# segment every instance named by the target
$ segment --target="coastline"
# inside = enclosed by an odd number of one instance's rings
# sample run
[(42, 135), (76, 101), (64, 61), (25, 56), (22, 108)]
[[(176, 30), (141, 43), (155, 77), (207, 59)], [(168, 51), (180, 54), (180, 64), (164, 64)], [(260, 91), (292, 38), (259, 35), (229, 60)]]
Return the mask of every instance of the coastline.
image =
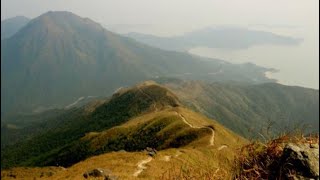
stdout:
[(278, 72), (278, 70), (272, 69), (273, 70), (268, 70), (264, 72), (264, 76), (269, 79), (272, 80), (273, 80), (277, 83), (280, 83), (279, 80), (273, 77), (272, 74)]

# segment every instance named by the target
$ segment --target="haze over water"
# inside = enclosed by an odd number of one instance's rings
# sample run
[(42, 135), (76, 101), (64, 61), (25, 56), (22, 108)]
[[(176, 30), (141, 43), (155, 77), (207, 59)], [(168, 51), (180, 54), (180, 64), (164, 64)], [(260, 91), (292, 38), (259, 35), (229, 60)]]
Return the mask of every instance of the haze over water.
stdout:
[(283, 27), (255, 25), (256, 26), (250, 26), (249, 29), (261, 30), (294, 37), (303, 38), (303, 41), (298, 45), (262, 45), (251, 47), (247, 49), (223, 49), (202, 47), (198, 47), (190, 50), (189, 53), (207, 57), (224, 59), (232, 63), (240, 63), (251, 62), (258, 65), (279, 70), (277, 73), (268, 73), (268, 77), (277, 79), (279, 83), (287, 85), (294, 85), (312, 88), (319, 89), (319, 38), (318, 29), (308, 29), (304, 27)]

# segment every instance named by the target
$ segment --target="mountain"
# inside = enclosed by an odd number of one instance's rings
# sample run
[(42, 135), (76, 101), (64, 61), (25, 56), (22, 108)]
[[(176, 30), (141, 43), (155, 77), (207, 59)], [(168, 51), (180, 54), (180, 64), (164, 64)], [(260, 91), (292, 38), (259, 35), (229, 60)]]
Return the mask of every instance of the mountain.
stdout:
[(11, 18), (1, 21), (1, 40), (7, 38), (11, 37), (12, 36), (17, 32), (30, 21), (30, 19), (26, 17), (22, 16), (18, 16)]
[(181, 105), (180, 100), (169, 90), (153, 82), (144, 82), (131, 88), (121, 89), (109, 98), (99, 102), (94, 101), (82, 107), (76, 107), (68, 110), (55, 116), (45, 116), (39, 123), (32, 123), (22, 128), (11, 129), (11, 132), (7, 131), (1, 131), (1, 137), (5, 136), (16, 142), (8, 145), (9, 141), (1, 141), (1, 164), (2, 168), (6, 168), (16, 166), (45, 166), (49, 165), (53, 166), (60, 165), (67, 167), (93, 156), (114, 151), (118, 151), (123, 150), (131, 152), (135, 152), (143, 150), (147, 147), (151, 147), (160, 150), (185, 147), (186, 148), (202, 147), (207, 150), (211, 147), (216, 150), (222, 146), (234, 148), (247, 141), (239, 136), (222, 126), (218, 123), (188, 109)]
[(248, 138), (264, 138), (260, 136), (275, 136), (281, 133), (302, 130), (305, 134), (319, 132), (319, 91), (314, 89), (292, 86), (287, 86), (275, 83), (269, 83), (252, 85), (243, 83), (208, 83), (201, 81), (186, 81), (175, 79), (158, 79), (158, 82), (173, 91), (181, 100), (186, 106), (190, 108), (206, 115), (211, 118), (215, 119), (220, 123), (241, 135)]
[(202, 79), (210, 82), (219, 81), (241, 81), (254, 83), (275, 81), (265, 77), (264, 72), (272, 70), (251, 64), (231, 64), (221, 60), (198, 57), (183, 53), (160, 50), (137, 42), (129, 38), (112, 33), (88, 18), (82, 18), (69, 12), (48, 12), (32, 20), (10, 38), (1, 41), (1, 114), (21, 112), (36, 112), (40, 109), (49, 109), (67, 106), (81, 97), (94, 96), (107, 96), (120, 87), (129, 86), (141, 81), (156, 77), (177, 77), (185, 79)]
[(152, 46), (167, 50), (182, 51), (187, 51), (193, 48), (200, 47), (216, 48), (237, 49), (243, 49), (251, 47), (257, 45), (269, 44), (282, 45), (296, 45), (300, 43), (303, 39), (294, 38), (286, 36), (279, 35), (269, 32), (264, 31), (252, 30), (244, 28), (230, 27), (217, 27), (215, 28), (208, 28), (202, 29), (187, 33), (183, 35), (168, 37), (160, 37), (152, 35), (138, 33), (132, 32), (125, 35), (127, 36), (149, 45)]

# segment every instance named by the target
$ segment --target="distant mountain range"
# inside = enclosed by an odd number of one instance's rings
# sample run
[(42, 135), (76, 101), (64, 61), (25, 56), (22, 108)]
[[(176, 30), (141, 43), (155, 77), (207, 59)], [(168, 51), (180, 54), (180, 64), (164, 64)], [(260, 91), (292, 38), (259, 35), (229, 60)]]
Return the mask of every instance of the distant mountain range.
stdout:
[(127, 36), (149, 45), (163, 49), (167, 50), (182, 51), (187, 51), (193, 48), (200, 47), (216, 48), (235, 49), (243, 49), (251, 47), (257, 45), (272, 44), (279, 45), (296, 45), (300, 43), (302, 39), (279, 35), (269, 32), (264, 31), (252, 30), (244, 28), (234, 27), (216, 27), (214, 28), (207, 28), (198, 30), (178, 36), (166, 37), (162, 37), (151, 35), (132, 32), (125, 35)]
[(10, 37), (20, 30), (23, 26), (27, 24), (30, 20), (29, 18), (22, 16), (19, 16), (11, 18), (5, 20), (1, 22), (1, 40), (5, 38), (9, 38)]
[(186, 81), (175, 79), (157, 79), (157, 81), (174, 92), (181, 100), (185, 105), (194, 110), (206, 115), (211, 118), (215, 119), (222, 124), (237, 133), (248, 138), (265, 138), (268, 136), (274, 136), (286, 132), (304, 131), (305, 134), (319, 132), (319, 91), (313, 89), (294, 86), (286, 86), (274, 83), (269, 83), (253, 85), (242, 83), (207, 83), (199, 81)]
[(92, 96), (104, 96), (109, 95), (119, 87), (131, 85), (144, 80), (157, 77), (176, 77), (184, 79), (199, 79), (211, 82), (222, 81), (232, 81), (256, 83), (275, 81), (265, 77), (264, 72), (272, 70), (251, 64), (231, 64), (221, 60), (198, 57), (183, 53), (162, 50), (145, 45), (130, 38), (120, 36), (105, 29), (100, 25), (87, 18), (82, 18), (69, 12), (49, 12), (31, 20), (12, 36), (1, 41), (1, 114), (9, 113), (38, 111), (40, 109), (47, 109), (66, 106), (81, 97)]

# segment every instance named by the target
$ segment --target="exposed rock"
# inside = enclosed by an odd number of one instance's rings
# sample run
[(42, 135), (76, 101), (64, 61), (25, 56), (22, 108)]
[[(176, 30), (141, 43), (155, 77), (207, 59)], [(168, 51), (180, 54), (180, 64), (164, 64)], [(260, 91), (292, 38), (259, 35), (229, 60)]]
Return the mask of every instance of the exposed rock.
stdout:
[(152, 157), (153, 157), (157, 154), (154, 152), (148, 152), (148, 155)]
[(157, 150), (153, 148), (148, 147), (144, 150), (146, 150), (148, 155), (152, 157), (156, 155), (157, 151)]
[(293, 179), (297, 180), (310, 179), (319, 179), (319, 146), (317, 145), (312, 145), (304, 143), (305, 144), (295, 144), (289, 143), (284, 147), (282, 156), (281, 157), (277, 168), (279, 172), (280, 177), (285, 177), (285, 179)]
[(86, 179), (90, 177), (94, 177), (95, 178), (100, 177), (104, 177), (104, 180), (115, 180), (119, 179), (115, 176), (111, 174), (113, 173), (109, 170), (105, 170), (101, 168), (96, 168), (94, 169), (93, 169), (84, 173), (83, 175)]
[(16, 175), (11, 173), (7, 176), (14, 178), (16, 178)]

